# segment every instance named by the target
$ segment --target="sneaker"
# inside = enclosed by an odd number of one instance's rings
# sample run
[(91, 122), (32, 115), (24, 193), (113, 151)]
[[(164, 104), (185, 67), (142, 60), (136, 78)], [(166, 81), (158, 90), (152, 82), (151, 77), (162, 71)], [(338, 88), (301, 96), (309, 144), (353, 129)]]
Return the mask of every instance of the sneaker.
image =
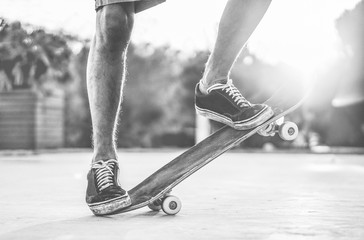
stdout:
[(268, 106), (264, 104), (253, 104), (244, 98), (238, 89), (233, 85), (232, 80), (229, 80), (225, 83), (217, 83), (207, 89), (207, 94), (202, 93), (199, 87), (200, 83), (197, 84), (195, 92), (195, 106), (197, 113), (208, 118), (225, 124), (238, 130), (245, 130), (253, 128), (263, 123), (272, 117), (274, 114), (273, 110)]
[(91, 170), (89, 172), (87, 177), (88, 181), (88, 185), (86, 195), (86, 202), (92, 212), (96, 215), (104, 215), (111, 214), (123, 208), (127, 207), (131, 205), (131, 200), (128, 194), (125, 190), (120, 187), (118, 180), (119, 169), (117, 160), (112, 159), (105, 161), (101, 160), (92, 164)]

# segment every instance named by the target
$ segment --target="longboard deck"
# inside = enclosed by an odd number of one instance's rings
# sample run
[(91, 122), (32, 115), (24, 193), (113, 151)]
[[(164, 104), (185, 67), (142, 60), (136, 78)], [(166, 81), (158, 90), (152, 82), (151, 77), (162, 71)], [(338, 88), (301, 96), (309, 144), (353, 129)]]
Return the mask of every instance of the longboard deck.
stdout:
[(128, 212), (145, 206), (162, 197), (170, 191), (177, 185), (185, 179), (204, 166), (219, 156), (238, 144), (255, 134), (261, 129), (265, 127), (289, 113), (293, 111), (301, 105), (308, 94), (306, 91), (300, 91), (292, 85), (286, 85), (280, 89), (269, 99), (265, 103), (273, 108), (275, 114), (271, 119), (258, 127), (248, 130), (236, 130), (227, 126), (223, 127), (219, 130), (186, 151), (162, 167), (132, 189), (128, 191), (132, 201), (132, 205), (124, 209), (120, 210), (116, 213)]

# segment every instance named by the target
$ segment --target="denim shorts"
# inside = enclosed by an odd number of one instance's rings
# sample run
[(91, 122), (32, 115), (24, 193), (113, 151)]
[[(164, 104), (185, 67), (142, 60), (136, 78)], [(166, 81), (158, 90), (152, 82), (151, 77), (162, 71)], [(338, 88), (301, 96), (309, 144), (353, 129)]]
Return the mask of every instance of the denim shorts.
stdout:
[(135, 12), (137, 13), (152, 7), (166, 1), (167, 0), (95, 0), (95, 10), (97, 10), (101, 7), (112, 4), (126, 2), (135, 2)]

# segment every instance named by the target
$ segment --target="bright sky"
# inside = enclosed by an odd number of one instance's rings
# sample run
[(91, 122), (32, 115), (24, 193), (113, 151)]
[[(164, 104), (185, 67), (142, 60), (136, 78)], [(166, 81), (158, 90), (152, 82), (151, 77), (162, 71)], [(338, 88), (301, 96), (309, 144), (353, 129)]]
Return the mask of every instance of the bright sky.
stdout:
[[(338, 55), (338, 40), (333, 21), (346, 9), (352, 9), (359, 0), (273, 0), (270, 9), (249, 42), (249, 46), (255, 54), (268, 61), (275, 62), (283, 62), (309, 73), (313, 72), (319, 66), (327, 63)], [(225, 4), (227, 0), (167, 0), (166, 3), (137, 15), (133, 37), (133, 42), (150, 42), (156, 44), (169, 44), (175, 48), (187, 51), (198, 49), (212, 48), (214, 42), (218, 21)], [(93, 9), (94, 0), (1, 0), (0, 15), (10, 20), (19, 20), (42, 26), (51, 29), (64, 29), (69, 32), (88, 38), (92, 36), (94, 29), (94, 21), (95, 13)]]

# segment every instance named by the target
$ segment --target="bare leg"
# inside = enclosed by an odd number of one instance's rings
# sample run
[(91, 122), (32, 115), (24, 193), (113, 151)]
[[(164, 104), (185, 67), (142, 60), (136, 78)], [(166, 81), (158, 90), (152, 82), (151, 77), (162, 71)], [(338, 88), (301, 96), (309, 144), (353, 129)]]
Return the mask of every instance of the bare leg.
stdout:
[(253, 104), (243, 97), (239, 90), (233, 84), (229, 78), (230, 72), (234, 64), (242, 49), (261, 20), (270, 4), (271, 0), (229, 0), (222, 15), (218, 31), (218, 34), (214, 48), (206, 64), (203, 77), (197, 85), (195, 97), (195, 106), (197, 113), (208, 118), (225, 124), (236, 129), (241, 130), (251, 129), (263, 123), (273, 116), (274, 112), (270, 107), (264, 104)]
[(207, 62), (204, 74), (200, 88), (203, 92), (210, 86), (220, 80), (228, 78), (234, 63), (251, 35), (261, 20), (268, 8), (272, 0), (229, 0), (223, 12), (219, 26), (217, 39), (213, 50)]
[(115, 137), (115, 132), (120, 110), (120, 106), (122, 99), (122, 91), (125, 74), (125, 63), (127, 50), (133, 25), (134, 13), (134, 7), (133, 3), (124, 3), (122, 4), (114, 4), (106, 6), (97, 11), (96, 33), (93, 39), (88, 60), (87, 75), (87, 84), (92, 122), (93, 132), (93, 140), (94, 152), (93, 161), (111, 159), (117, 159)]
[(90, 51), (87, 70), (87, 84), (92, 122), (94, 153), (92, 166), (87, 176), (88, 182), (86, 193), (86, 201), (91, 211), (96, 215), (110, 214), (131, 204), (131, 200), (127, 192), (119, 186), (118, 179), (119, 170), (116, 151), (115, 134), (122, 98), (122, 92), (125, 76), (125, 63), (127, 50), (133, 25), (134, 9), (134, 3), (122, 3), (108, 5), (97, 10), (96, 33)]

